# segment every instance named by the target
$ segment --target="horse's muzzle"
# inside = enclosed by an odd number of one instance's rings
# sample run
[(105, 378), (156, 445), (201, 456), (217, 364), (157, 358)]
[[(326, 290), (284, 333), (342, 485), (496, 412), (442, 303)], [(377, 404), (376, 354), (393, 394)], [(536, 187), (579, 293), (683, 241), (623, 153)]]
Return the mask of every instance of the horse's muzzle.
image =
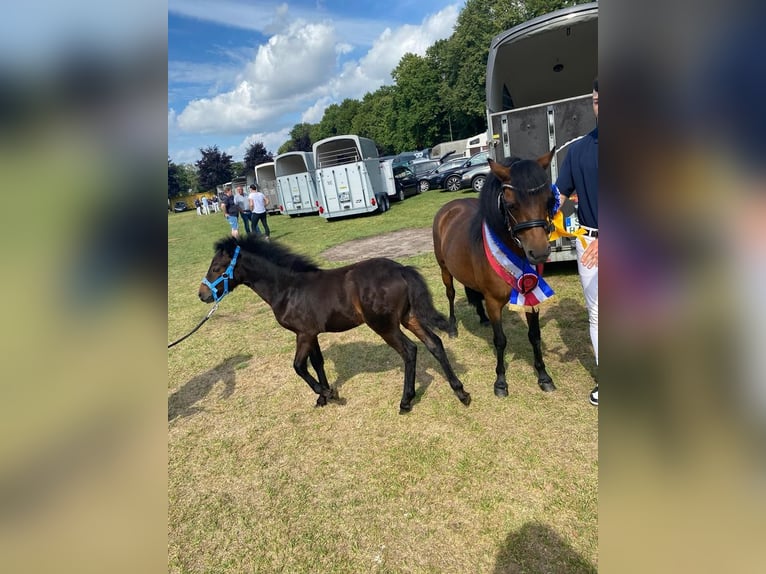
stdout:
[(199, 290), (198, 295), (201, 301), (205, 303), (211, 303), (215, 300), (212, 292), (206, 285), (201, 285)]
[(547, 248), (541, 251), (537, 251), (532, 249), (527, 250), (526, 257), (530, 264), (534, 265), (538, 264), (545, 263), (550, 255), (551, 251), (550, 245), (548, 245)]

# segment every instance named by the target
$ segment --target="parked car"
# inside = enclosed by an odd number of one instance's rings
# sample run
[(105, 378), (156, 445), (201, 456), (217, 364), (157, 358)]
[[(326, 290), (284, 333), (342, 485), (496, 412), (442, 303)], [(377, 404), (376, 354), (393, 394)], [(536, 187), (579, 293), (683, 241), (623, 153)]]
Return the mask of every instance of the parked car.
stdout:
[(189, 209), (188, 205), (183, 201), (176, 201), (174, 204), (174, 209), (173, 207), (174, 212), (181, 212), (185, 211)]
[(400, 164), (393, 167), (394, 180), (397, 194), (395, 198), (399, 201), (403, 201), (405, 198), (419, 193), (417, 177), (412, 169), (406, 165)]
[(449, 172), (443, 173), (442, 183), (438, 187), (448, 191), (457, 191), (463, 188), (462, 183), (463, 174), (476, 169), (485, 169), (487, 173), (489, 172), (487, 160), (489, 156), (487, 151), (483, 151), (472, 156), (462, 165)]
[(484, 165), (479, 165), (470, 169), (462, 174), (459, 189), (473, 189), (476, 193), (480, 192), (490, 172), (489, 166), (485, 159)]
[(431, 189), (442, 189), (445, 178), (451, 173), (455, 173), (455, 170), (465, 165), (470, 158), (461, 157), (447, 160), (430, 171), (424, 174), (419, 181), (420, 192), (428, 191)]

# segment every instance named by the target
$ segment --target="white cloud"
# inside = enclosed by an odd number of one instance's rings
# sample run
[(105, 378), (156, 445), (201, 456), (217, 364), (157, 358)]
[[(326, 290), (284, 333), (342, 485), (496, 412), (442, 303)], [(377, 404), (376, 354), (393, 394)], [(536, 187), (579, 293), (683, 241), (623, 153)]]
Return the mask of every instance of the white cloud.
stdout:
[[(294, 20), (258, 48), (254, 59), (242, 67), (236, 77), (237, 85), (233, 90), (193, 100), (179, 113), (169, 109), (168, 126), (177, 125), (178, 129), (189, 134), (253, 134), (245, 138), (232, 155), (237, 161), (251, 141), (262, 141), (268, 150), (275, 152), (289, 137), (289, 132), (297, 122), (318, 123), (328, 105), (346, 98), (358, 98), (392, 82), (390, 73), (406, 52), (423, 55), (432, 43), (451, 36), (460, 8), (459, 4), (451, 5), (424, 19), (420, 25), (389, 26), (378, 30), (365, 41), (369, 49), (360, 59), (340, 63), (340, 58), (351, 53), (359, 47), (354, 34), (347, 33), (350, 20), (319, 21), (315, 19)], [(232, 71), (202, 66), (196, 72), (176, 62), (169, 70), (169, 78), (180, 82), (206, 79), (218, 87)], [(169, 9), (185, 10), (184, 14), (204, 13), (202, 7), (213, 6), (208, 1), (184, 0), (171, 0)], [(235, 18), (234, 13), (243, 7), (233, 2), (215, 3), (217, 18)], [(288, 18), (286, 5), (266, 5), (266, 17), (262, 13), (260, 20), (276, 17)]]
[(246, 66), (242, 77), (254, 87), (255, 93), (259, 99), (269, 100), (286, 97), (307, 92), (327, 81), (334, 74), (336, 61), (336, 41), (334, 29), (329, 23), (314, 24), (302, 22), (297, 22), (289, 26), (286, 33), (272, 36), (266, 45), (259, 46), (255, 60)]

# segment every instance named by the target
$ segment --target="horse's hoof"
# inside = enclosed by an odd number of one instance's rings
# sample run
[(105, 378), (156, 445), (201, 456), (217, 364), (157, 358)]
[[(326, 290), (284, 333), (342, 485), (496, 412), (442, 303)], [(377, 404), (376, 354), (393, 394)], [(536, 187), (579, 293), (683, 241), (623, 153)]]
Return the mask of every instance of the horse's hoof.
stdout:
[(546, 381), (538, 381), (538, 383), (541, 389), (545, 392), (551, 392), (556, 390), (556, 387), (551, 379)]
[(448, 331), (448, 334), (449, 338), (456, 338), (458, 335), (457, 329)]
[(468, 406), (471, 404), (471, 397), (470, 393), (466, 392), (464, 392), (462, 396), (457, 396), (463, 405)]
[(480, 325), (482, 326), (486, 326), (490, 325), (490, 323), (489, 319), (480, 319)]
[(326, 405), (327, 403), (327, 398), (323, 396), (320, 395), (317, 400), (316, 403), (316, 407), (322, 407)]
[(400, 409), (399, 414), (406, 414), (412, 411), (412, 404), (400, 404)]
[(497, 397), (502, 398), (507, 397), (508, 393), (507, 386), (503, 387), (494, 386), (494, 393)]

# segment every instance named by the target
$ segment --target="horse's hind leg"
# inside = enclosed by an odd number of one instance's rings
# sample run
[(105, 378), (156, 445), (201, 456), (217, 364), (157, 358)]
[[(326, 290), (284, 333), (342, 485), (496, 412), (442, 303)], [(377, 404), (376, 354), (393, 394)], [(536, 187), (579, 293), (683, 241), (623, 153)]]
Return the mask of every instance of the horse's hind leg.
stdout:
[(415, 388), (414, 384), (416, 368), (417, 346), (410, 340), (406, 337), (396, 323), (393, 327), (384, 328), (368, 323), (369, 326), (385, 340), (388, 345), (395, 349), (400, 355), (404, 361), (404, 366), (405, 370), (404, 374), (403, 393), (400, 405), (400, 414), (411, 411), (412, 407), (412, 401), (415, 396)]
[(453, 391), (462, 403), (467, 406), (471, 403), (471, 396), (464, 388), (462, 383), (458, 378), (452, 368), (441, 340), (435, 333), (421, 323), (415, 318), (411, 317), (404, 325), (411, 331), (424, 343), (427, 348), (440, 364)]
[(449, 315), (448, 319), (449, 323), (449, 327), (447, 332), (450, 338), (457, 337), (458, 333), (454, 308), (455, 292), (453, 276), (450, 273), (440, 262), (443, 283), (444, 283), (449, 305)]
[(311, 336), (300, 334), (297, 337), (296, 351), (293, 366), (296, 372), (310, 387), (319, 396), (315, 406), (324, 406), (332, 393), (330, 389), (322, 366), (320, 377), (321, 381), (317, 381), (309, 372), (307, 366), (309, 356), (315, 347), (315, 342), (318, 349), (318, 343), (315, 336)]
[(466, 298), (471, 305), (473, 305), (479, 317), (481, 325), (488, 325), (490, 322), (484, 310), (483, 301), (484, 297), (482, 293), (465, 286)]
[(550, 376), (546, 370), (542, 355), (541, 344), (541, 335), (539, 323), (539, 311), (534, 310), (530, 312), (526, 312), (526, 317), (528, 325), (528, 337), (533, 349), (534, 357), (534, 365), (538, 378), (538, 384), (542, 390), (547, 392), (557, 390)]

